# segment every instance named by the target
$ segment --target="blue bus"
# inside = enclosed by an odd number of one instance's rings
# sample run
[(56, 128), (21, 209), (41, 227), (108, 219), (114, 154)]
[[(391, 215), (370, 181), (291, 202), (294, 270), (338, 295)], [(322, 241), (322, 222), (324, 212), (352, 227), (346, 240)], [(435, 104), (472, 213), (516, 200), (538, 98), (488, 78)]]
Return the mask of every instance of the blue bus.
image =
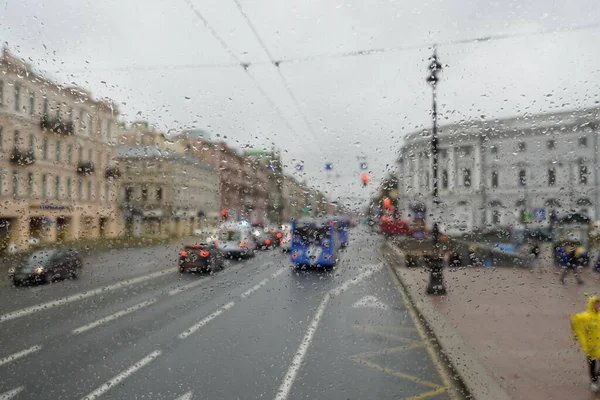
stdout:
[(297, 267), (308, 266), (313, 266), (330, 268), (336, 265), (337, 261), (337, 252), (340, 246), (339, 236), (336, 232), (336, 224), (335, 220), (330, 218), (322, 219), (305, 218), (292, 221), (292, 238), (290, 252), (290, 259)]

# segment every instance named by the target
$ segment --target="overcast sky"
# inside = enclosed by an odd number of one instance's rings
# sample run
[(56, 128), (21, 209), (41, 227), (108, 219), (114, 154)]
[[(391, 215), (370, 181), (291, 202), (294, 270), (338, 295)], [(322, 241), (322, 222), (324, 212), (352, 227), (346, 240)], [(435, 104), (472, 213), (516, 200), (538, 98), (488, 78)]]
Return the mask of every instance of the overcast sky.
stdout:
[[(379, 181), (393, 168), (395, 157), (404, 134), (430, 125), (431, 90), (424, 81), (432, 42), (441, 43), (437, 53), (445, 67), (439, 87), (440, 117), (449, 122), (475, 118), (490, 118), (598, 104), (600, 87), (600, 27), (467, 44), (451, 44), (464, 39), (507, 34), (519, 34), (597, 24), (600, 19), (600, 3), (596, 0), (537, 0), (522, 2), (463, 0), (421, 2), (372, 0), (355, 1), (327, 0), (238, 0), (274, 60), (290, 60), (275, 68), (233, 0), (189, 0), (197, 12), (184, 0), (161, 1), (105, 0), (97, 2), (76, 0), (0, 0), (0, 39), (14, 53), (31, 61), (55, 81), (88, 87), (96, 97), (109, 97), (119, 103), (124, 120), (146, 119), (163, 131), (175, 132), (185, 127), (205, 128), (238, 147), (279, 147), (291, 172), (296, 159), (305, 161), (304, 176), (310, 184), (327, 190), (332, 199), (364, 203)], [(366, 155), (373, 184), (369, 189), (361, 189), (358, 156)], [(359, 57), (335, 57), (341, 53), (375, 48), (391, 50)], [(323, 170), (326, 162), (334, 163), (334, 171), (328, 174)], [(247, 72), (237, 65), (239, 61), (252, 63)], [(319, 56), (310, 61), (300, 61), (313, 56)]]

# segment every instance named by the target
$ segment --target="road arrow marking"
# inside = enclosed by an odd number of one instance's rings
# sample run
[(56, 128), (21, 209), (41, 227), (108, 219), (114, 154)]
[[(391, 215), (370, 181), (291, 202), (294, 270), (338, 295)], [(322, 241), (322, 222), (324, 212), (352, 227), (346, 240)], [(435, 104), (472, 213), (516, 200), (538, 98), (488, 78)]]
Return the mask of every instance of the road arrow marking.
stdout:
[(352, 308), (377, 308), (386, 310), (390, 307), (381, 301), (376, 297), (372, 295), (367, 295), (362, 298), (356, 302), (352, 305)]
[(191, 391), (190, 391), (175, 399), (176, 400), (191, 400), (193, 392)]
[(11, 399), (21, 392), (21, 391), (25, 388), (22, 386), (0, 394), (0, 400), (7, 400)]

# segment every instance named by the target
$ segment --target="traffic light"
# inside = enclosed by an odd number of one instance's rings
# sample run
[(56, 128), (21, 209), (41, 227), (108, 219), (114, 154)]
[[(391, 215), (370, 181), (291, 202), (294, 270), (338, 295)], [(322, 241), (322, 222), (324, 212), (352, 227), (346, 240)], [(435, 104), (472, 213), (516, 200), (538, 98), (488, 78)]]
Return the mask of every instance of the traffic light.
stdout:
[(228, 214), (227, 209), (225, 209), (225, 208), (221, 210), (221, 213), (222, 217), (224, 220), (227, 219)]
[(368, 182), (368, 173), (363, 173), (361, 177), (363, 186), (366, 186)]
[(389, 209), (391, 205), (391, 200), (387, 197), (386, 196), (383, 200), (383, 206), (387, 209)]

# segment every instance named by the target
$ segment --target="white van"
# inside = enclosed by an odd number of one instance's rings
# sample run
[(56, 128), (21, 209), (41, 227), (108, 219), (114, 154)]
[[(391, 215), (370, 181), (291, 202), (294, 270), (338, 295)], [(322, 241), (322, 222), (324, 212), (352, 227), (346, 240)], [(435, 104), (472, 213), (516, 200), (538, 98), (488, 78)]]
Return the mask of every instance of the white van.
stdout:
[(251, 228), (249, 225), (240, 223), (225, 223), (220, 227), (217, 240), (219, 249), (228, 257), (236, 259), (253, 257), (255, 254), (256, 245), (255, 238), (252, 234)]

